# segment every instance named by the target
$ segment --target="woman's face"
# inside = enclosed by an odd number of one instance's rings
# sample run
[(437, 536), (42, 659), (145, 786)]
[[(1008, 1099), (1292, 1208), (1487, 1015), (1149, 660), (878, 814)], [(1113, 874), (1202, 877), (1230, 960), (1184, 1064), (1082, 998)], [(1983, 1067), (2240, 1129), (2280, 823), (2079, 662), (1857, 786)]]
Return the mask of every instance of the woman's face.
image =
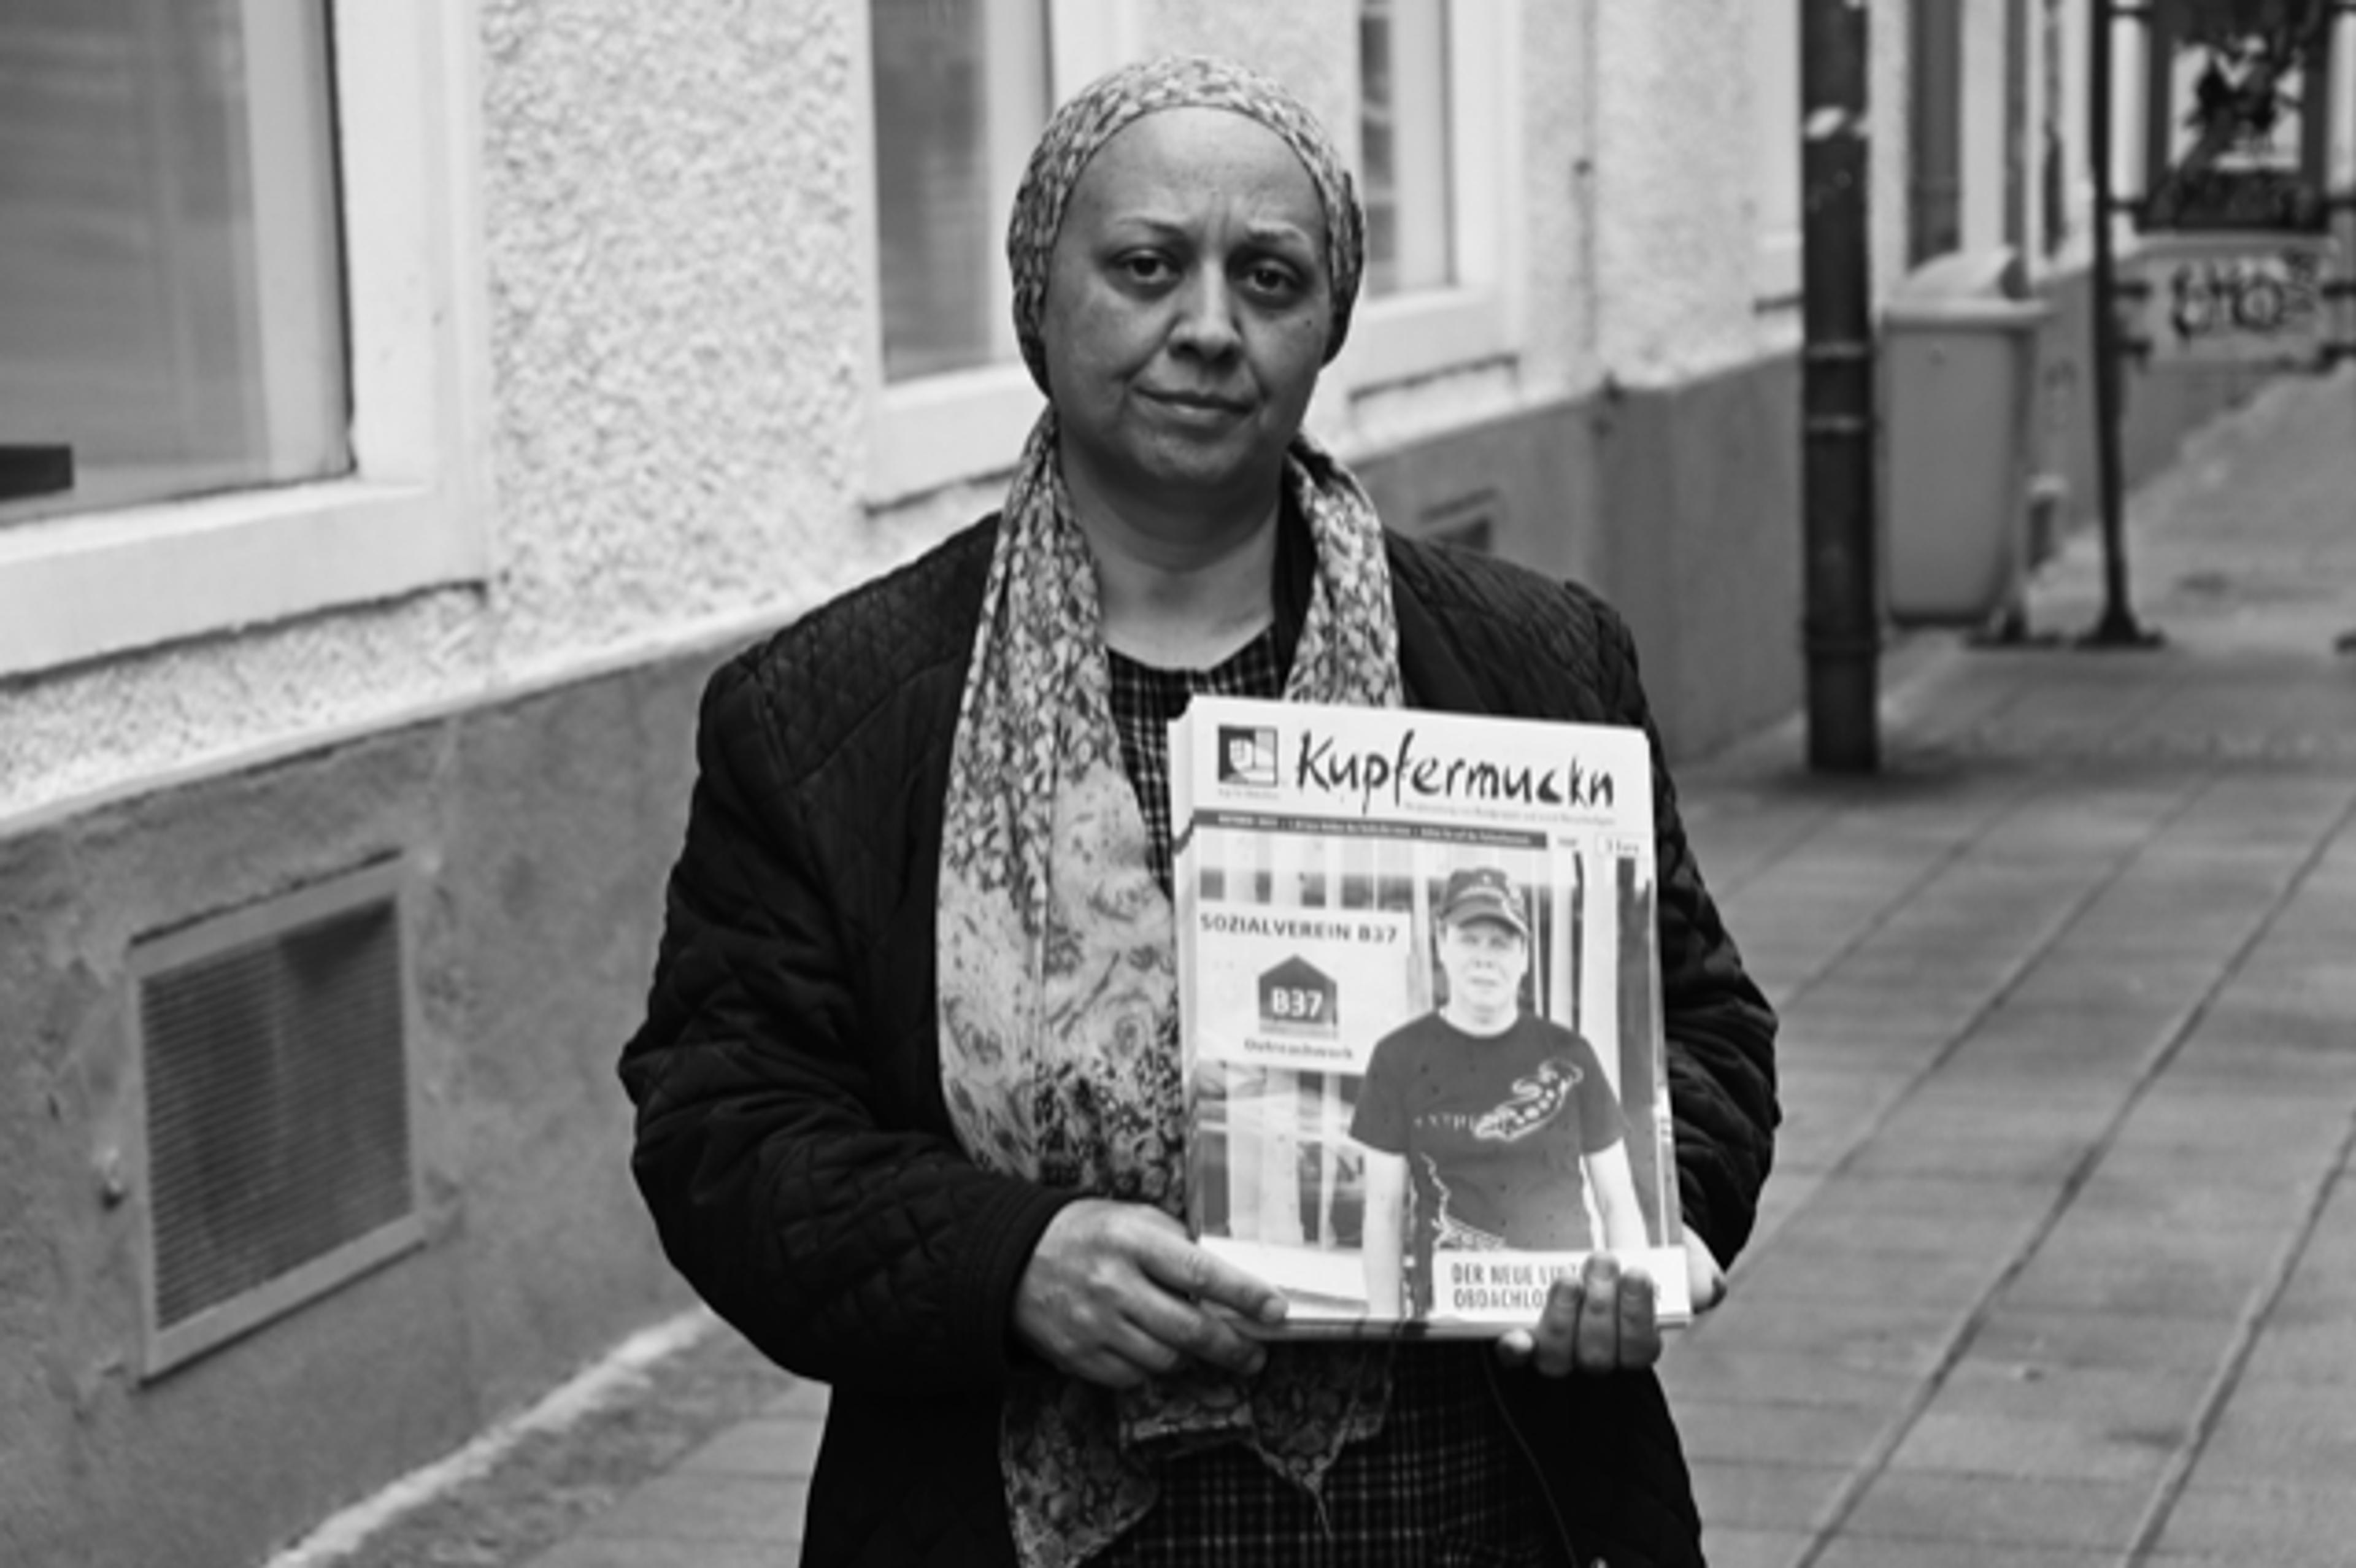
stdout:
[(1332, 315), (1323, 209), (1309, 174), (1280, 137), (1248, 116), (1215, 109), (1189, 108), (1150, 113), (1119, 132), (1091, 160), (1071, 195), (1050, 262), (1042, 327), (1049, 386), (1060, 419), (1066, 480), (1115, 501), (1132, 496), (1151, 510), (1194, 504), (1266, 507), (1276, 496), (1285, 447), (1301, 426), (1322, 365)]

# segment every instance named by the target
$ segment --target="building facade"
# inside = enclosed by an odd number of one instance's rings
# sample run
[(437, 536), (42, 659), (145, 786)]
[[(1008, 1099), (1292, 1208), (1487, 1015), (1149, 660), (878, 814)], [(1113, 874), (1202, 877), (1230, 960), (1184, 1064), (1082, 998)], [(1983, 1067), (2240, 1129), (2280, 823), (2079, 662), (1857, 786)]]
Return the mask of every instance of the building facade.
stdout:
[[(683, 1304), (627, 1180), (628, 1115), (611, 1068), (641, 1000), (685, 806), (696, 694), (720, 657), (990, 509), (1038, 403), (1012, 348), (1000, 235), (1019, 164), (1054, 101), (1123, 59), (1180, 49), (1237, 54), (1290, 82), (1355, 158), (1373, 220), (1370, 291), (1311, 424), (1358, 466), (1388, 521), (1590, 581), (1630, 614), (1673, 752), (1692, 756), (1793, 711), (1800, 699), (1798, 16), (1795, 0), (35, 0), (0, 23), (0, 1559), (241, 1566), (534, 1397), (616, 1339)], [(2046, 464), (2086, 504), (2082, 48), (2085, 0), (1875, 0), (1873, 256), (1884, 287), (1933, 250), (2014, 242), (2061, 309), (2049, 336)], [(2147, 468), (2231, 386), (2157, 381), (2134, 392), (2131, 462)]]

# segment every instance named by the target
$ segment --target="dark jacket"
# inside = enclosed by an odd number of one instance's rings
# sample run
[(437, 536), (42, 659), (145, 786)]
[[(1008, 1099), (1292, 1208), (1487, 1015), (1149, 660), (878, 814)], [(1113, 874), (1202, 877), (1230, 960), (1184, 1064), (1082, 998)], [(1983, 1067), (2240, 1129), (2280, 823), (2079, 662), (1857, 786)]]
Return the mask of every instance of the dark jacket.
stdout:
[[(620, 1072), (637, 1109), (634, 1168), (670, 1259), (718, 1312), (784, 1367), (833, 1387), (806, 1521), (809, 1563), (1004, 1564), (1012, 1561), (997, 1458), (1000, 1392), (1022, 1355), (1010, 1324), (1018, 1282), (1042, 1230), (1075, 1194), (980, 1170), (958, 1149), (938, 1079), (934, 921), (942, 816), (956, 720), (995, 528), (988, 518), (916, 561), (821, 608), (715, 673), (702, 700), (697, 782), (645, 1024), (626, 1049)], [(1393, 539), (1390, 552), (1405, 687), (1418, 707), (1650, 726), (1628, 633), (1589, 592), (1475, 555)], [(1771, 1011), (1745, 975), (1700, 880), (1664, 771), (1656, 791), (1660, 954), (1680, 1188), (1686, 1221), (1728, 1263), (1749, 1236), (1775, 1126)], [(1657, 1380), (1649, 1372), (1556, 1381), (1515, 1371), (1495, 1379), (1585, 1561), (1676, 1563), (1698, 1561), (1690, 1484)]]

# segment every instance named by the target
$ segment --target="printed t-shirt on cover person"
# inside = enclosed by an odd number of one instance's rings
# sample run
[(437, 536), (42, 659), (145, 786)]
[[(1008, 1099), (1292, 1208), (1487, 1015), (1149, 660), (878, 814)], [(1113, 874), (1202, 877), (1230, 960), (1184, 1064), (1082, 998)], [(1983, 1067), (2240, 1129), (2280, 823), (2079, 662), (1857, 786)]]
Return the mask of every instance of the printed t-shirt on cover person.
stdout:
[(1457, 1029), (1435, 1012), (1404, 1025), (1376, 1043), (1354, 1115), (1350, 1136), (1373, 1149), (1407, 1157), (1414, 1195), (1411, 1255), (1419, 1280), (1428, 1280), (1434, 1250), (1587, 1250), (1596, 1245), (1586, 1200), (1583, 1157), (1619, 1143), (1624, 1135), (1620, 1108), (1590, 1045), (1573, 1030), (1525, 1012), (1499, 1036), (1477, 1036)]

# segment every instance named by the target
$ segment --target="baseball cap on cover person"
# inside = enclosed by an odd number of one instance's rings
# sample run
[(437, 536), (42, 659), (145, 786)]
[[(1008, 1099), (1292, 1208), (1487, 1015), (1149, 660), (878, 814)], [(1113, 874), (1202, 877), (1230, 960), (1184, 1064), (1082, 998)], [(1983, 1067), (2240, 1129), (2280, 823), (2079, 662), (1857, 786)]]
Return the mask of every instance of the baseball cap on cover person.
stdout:
[(1494, 920), (1508, 925), (1526, 939), (1530, 933), (1520, 898), (1503, 870), (1493, 867), (1462, 868), (1450, 875), (1438, 913), (1441, 923), (1452, 925), (1477, 919)]

